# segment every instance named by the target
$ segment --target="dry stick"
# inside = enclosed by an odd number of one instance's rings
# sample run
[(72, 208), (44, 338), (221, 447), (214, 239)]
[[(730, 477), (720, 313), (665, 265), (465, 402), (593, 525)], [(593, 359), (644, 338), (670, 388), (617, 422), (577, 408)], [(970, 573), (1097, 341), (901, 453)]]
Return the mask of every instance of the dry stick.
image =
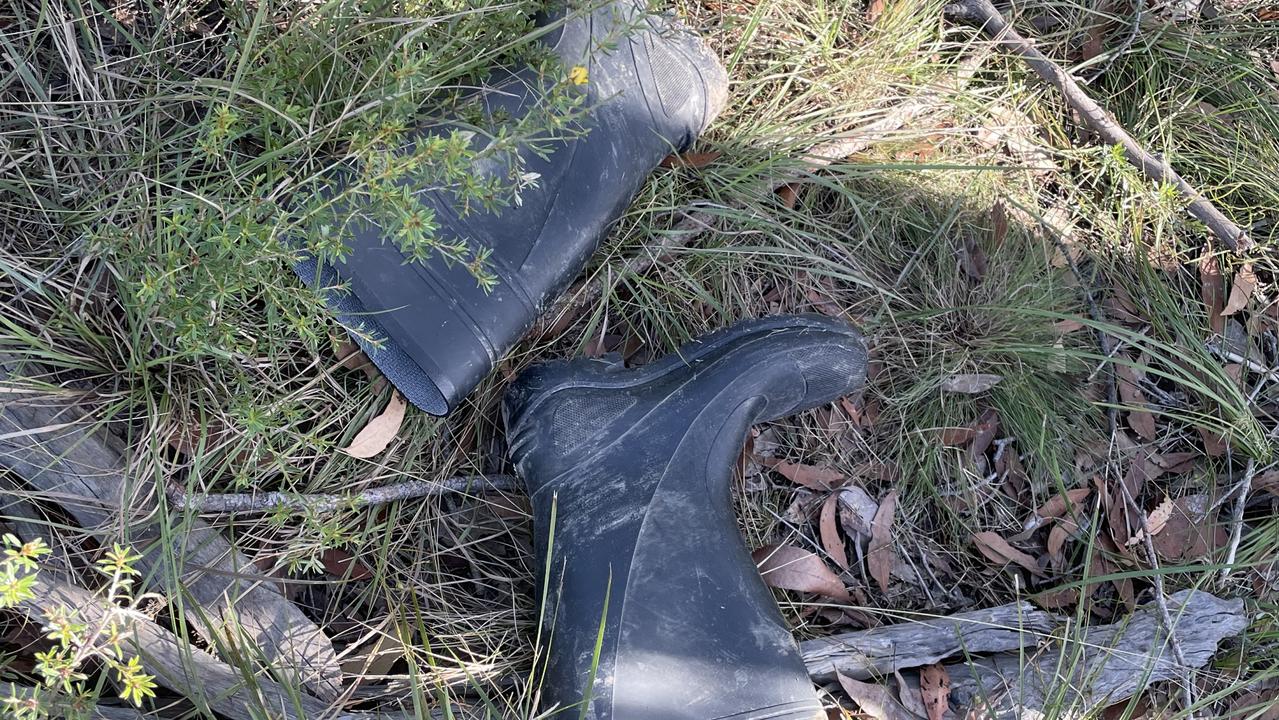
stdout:
[[(936, 86), (894, 107), (882, 118), (855, 130), (852, 135), (812, 146), (802, 156), (810, 171), (819, 169), (867, 149), (885, 135), (901, 128), (934, 107), (938, 99), (949, 88)], [(654, 244), (646, 246), (644, 252), (626, 260), (619, 272), (610, 273), (609, 277), (639, 276), (650, 271), (667, 252), (684, 248), (709, 231), (714, 230), (715, 213), (701, 209), (705, 204), (694, 204), (677, 211), (682, 218)], [(562, 329), (578, 318), (601, 298), (610, 282), (597, 276), (583, 281), (560, 297), (539, 319), (525, 336), (533, 339)], [(960, 66), (957, 79), (964, 82), (976, 72), (977, 61), (968, 61)], [(801, 178), (797, 175), (777, 180), (770, 188), (774, 192)]]
[[(1119, 483), (1128, 510), (1137, 518), (1147, 560), (1153, 572), (1152, 581), (1155, 588), (1155, 601), (1160, 620), (1167, 634), (1168, 643), (1176, 661), (1190, 673), (1185, 654), (1175, 633), (1175, 625), (1167, 605), (1163, 579), (1146, 516), (1132, 497), (1125, 483)], [(1092, 284), (1085, 279), (1075, 260), (1071, 257), (1061, 240), (1045, 225), (1046, 230), (1063, 254), (1073, 275), (1083, 290), (1090, 317), (1100, 325), (1108, 324), (1107, 317), (1094, 296)], [(1111, 358), (1107, 363), (1110, 367), (1107, 377), (1108, 427), (1113, 439), (1118, 431), (1118, 407), (1117, 378)], [(1195, 699), (1191, 679), (1182, 684), (1183, 700), (1187, 714), (1192, 720), (1196, 717), (1193, 708)], [(1111, 339), (1099, 326), (1096, 330), (1099, 344), (1107, 358), (1111, 357)]]
[(1229, 576), (1236, 559), (1242, 535), (1243, 517), (1253, 479), (1256, 472), (1256, 464), (1254, 458), (1249, 458), (1246, 466), (1244, 479), (1239, 483), (1231, 520), (1231, 534), (1224, 566), (1221, 570), (1219, 580), (1223, 585)]
[(178, 510), (206, 513), (264, 512), (278, 509), (323, 511), (331, 511), (341, 508), (383, 504), (395, 501), (453, 493), (508, 492), (521, 490), (522, 486), (518, 479), (509, 475), (485, 475), (487, 476), (454, 477), (441, 480), (415, 480), (372, 488), (351, 495), (331, 494), (297, 494), (281, 492), (213, 494), (192, 494), (175, 485), (170, 485), (167, 493), (171, 505)]
[(1111, 144), (1121, 145), (1128, 160), (1153, 181), (1171, 183), (1187, 203), (1189, 211), (1209, 228), (1215, 237), (1229, 249), (1238, 252), (1252, 248), (1253, 242), (1247, 233), (1217, 209), (1214, 205), (1173, 170), (1167, 162), (1147, 151), (1126, 131), (1060, 67), (1035, 47), (1033, 43), (1013, 29), (989, 0), (960, 0), (944, 7), (944, 13), (948, 19), (974, 26), (1003, 47), (1021, 57), (1035, 73), (1062, 93), (1066, 101), (1079, 115), (1085, 125)]
[[(1163, 578), (1154, 546), (1152, 534), (1146, 516), (1130, 493), (1125, 482), (1118, 483), (1128, 509), (1137, 518), (1147, 561), (1153, 572), (1152, 579), (1155, 589), (1155, 603), (1162, 623), (1168, 634), (1168, 643), (1178, 664), (1191, 672), (1183, 650), (1175, 634), (1175, 625), (1168, 607), (1164, 587)], [(1197, 717), (1193, 709), (1195, 701), (1192, 676), (1186, 678), (1182, 685), (1183, 702), (1188, 717), (1192, 720)]]
[[(221, 636), (225, 627), (238, 627), (247, 643), (260, 650), (273, 667), (292, 675), (321, 697), (337, 697), (341, 691), (341, 671), (333, 645), (317, 624), (278, 591), (215, 528), (195, 518), (181, 524), (181, 532), (165, 532), (166, 525), (155, 519), (154, 487), (149, 479), (130, 470), (123, 441), (103, 427), (95, 428), (76, 398), (43, 393), (22, 394), (17, 399), (0, 401), (0, 439), (0, 462), (0, 467), (26, 483), (42, 500), (55, 501), (83, 528), (112, 536), (124, 531), (141, 555), (137, 563), (149, 590), (179, 590), (187, 603), (186, 619), (207, 636)], [(48, 371), (0, 353), (0, 383), (18, 387), (21, 377), (44, 377)], [(44, 427), (84, 416), (85, 420), (61, 432), (23, 435), (23, 429)]]

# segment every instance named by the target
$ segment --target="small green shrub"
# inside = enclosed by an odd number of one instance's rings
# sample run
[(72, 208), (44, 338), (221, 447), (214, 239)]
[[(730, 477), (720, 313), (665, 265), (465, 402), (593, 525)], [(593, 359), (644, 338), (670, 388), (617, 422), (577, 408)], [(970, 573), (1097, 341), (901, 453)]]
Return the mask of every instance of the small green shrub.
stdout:
[[(104, 620), (93, 624), (85, 622), (77, 609), (63, 606), (40, 608), (46, 619), (42, 631), (53, 644), (50, 648), (35, 654), (35, 670), (42, 682), (30, 691), (10, 685), (8, 697), (0, 697), (0, 704), (17, 720), (56, 717), (78, 720), (92, 718), (98, 692), (88, 684), (87, 665), (95, 661), (110, 670), (120, 690), (120, 697), (137, 706), (154, 695), (154, 677), (144, 672), (139, 658), (126, 656), (121, 646), (129, 636), (127, 614), (134, 610), (139, 599), (133, 596), (133, 577), (139, 573), (132, 565), (140, 556), (116, 544), (97, 564), (97, 569), (109, 579), (102, 593), (104, 603), (115, 609)], [(0, 562), (0, 609), (35, 600), (39, 569), (38, 558), (50, 553), (49, 548), (39, 539), (24, 543), (10, 533), (4, 536), (4, 560)]]

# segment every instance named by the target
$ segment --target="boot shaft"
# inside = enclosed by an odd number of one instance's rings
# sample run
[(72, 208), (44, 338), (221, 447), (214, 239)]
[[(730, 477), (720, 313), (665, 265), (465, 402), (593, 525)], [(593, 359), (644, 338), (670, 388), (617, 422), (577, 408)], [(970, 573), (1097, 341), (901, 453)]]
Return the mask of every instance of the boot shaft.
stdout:
[[(650, 366), (632, 371), (595, 360), (549, 363), (529, 371), (513, 382), (504, 405), (512, 458), (532, 498), (538, 567), (547, 569), (550, 598), (542, 619), (552, 629), (544, 696), (568, 706), (582, 701), (590, 687), (590, 715), (595, 720), (704, 720), (708, 718), (810, 718), (820, 709), (794, 642), (737, 529), (729, 495), (732, 470), (750, 426), (834, 400), (862, 385), (866, 353), (859, 335), (846, 324), (819, 317), (783, 317), (746, 322), (707, 337)], [(604, 629), (598, 659), (594, 655), (601, 622)]]
[[(352, 227), (351, 254), (342, 265), (318, 268), (311, 257), (296, 266), (303, 280), (324, 291), (328, 302), (374, 362), (411, 402), (431, 414), (446, 414), (482, 380), (580, 270), (652, 170), (666, 154), (686, 148), (718, 112), (725, 98), (726, 78), (722, 67), (698, 38), (670, 20), (645, 14), (637, 0), (619, 0), (570, 18), (548, 38), (567, 71), (581, 70), (584, 114), (557, 139), (518, 148), (519, 171), (536, 185), (521, 192), (519, 204), (496, 211), (466, 210), (447, 189), (407, 188), (435, 216), (438, 241), (489, 253), (488, 268), (498, 277), (495, 288), (483, 290), (466, 267), (437, 257), (410, 264), (377, 218), (361, 218)], [(543, 102), (550, 81), (527, 69), (497, 72), (475, 99), (488, 119), (524, 117)], [(474, 169), (478, 175), (510, 174), (514, 160), (490, 157)], [(462, 126), (435, 122), (418, 137), (447, 134)], [(476, 133), (473, 148), (480, 151), (488, 140)], [(333, 290), (340, 283), (348, 283), (351, 293)]]

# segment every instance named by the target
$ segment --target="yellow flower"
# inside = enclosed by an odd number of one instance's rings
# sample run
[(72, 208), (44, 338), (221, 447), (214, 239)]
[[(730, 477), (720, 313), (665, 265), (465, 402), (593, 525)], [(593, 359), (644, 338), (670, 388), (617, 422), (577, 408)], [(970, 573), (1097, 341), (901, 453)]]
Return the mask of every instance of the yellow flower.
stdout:
[(571, 69), (568, 76), (570, 81), (575, 85), (585, 85), (589, 80), (589, 76), (588, 69), (584, 66), (579, 65), (572, 68)]

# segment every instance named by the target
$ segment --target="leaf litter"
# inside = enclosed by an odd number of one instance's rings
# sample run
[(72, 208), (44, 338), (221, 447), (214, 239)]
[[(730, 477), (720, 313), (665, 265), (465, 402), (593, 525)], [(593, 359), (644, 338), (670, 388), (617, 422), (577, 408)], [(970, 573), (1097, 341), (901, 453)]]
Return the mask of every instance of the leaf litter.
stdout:
[(897, 561), (897, 554), (893, 534), (893, 526), (898, 496), (897, 491), (890, 491), (881, 501), (872, 524), (871, 538), (867, 558), (868, 571), (883, 593), (888, 593), (891, 573)]
[(997, 533), (989, 530), (972, 534), (972, 541), (982, 555), (992, 562), (1003, 566), (1009, 564), (1016, 564), (1037, 576), (1042, 575), (1042, 571), (1034, 557), (1014, 547), (1005, 539)]
[(755, 550), (752, 556), (765, 583), (772, 587), (818, 594), (845, 601), (850, 597), (846, 586), (815, 553), (787, 544), (764, 546)]
[(950, 677), (948, 671), (939, 663), (923, 667), (920, 672), (920, 691), (928, 720), (943, 720), (949, 706), (950, 686)]
[(398, 391), (393, 391), (385, 409), (368, 423), (342, 451), (351, 456), (362, 459), (372, 458), (382, 452), (398, 434), (406, 412), (406, 403)]
[(863, 682), (841, 674), (837, 674), (838, 682), (848, 697), (858, 704), (862, 711), (875, 720), (919, 720), (919, 718), (904, 707), (884, 685)]

